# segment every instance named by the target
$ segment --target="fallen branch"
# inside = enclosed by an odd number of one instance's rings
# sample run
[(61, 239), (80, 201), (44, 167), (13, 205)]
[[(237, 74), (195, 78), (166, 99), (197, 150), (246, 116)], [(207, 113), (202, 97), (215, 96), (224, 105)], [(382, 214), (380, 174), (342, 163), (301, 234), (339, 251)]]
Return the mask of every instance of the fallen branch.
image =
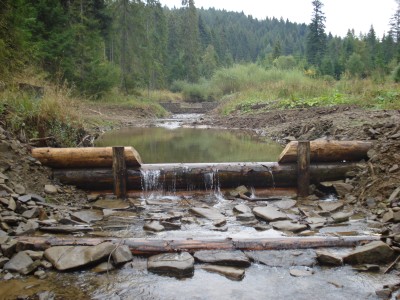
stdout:
[(196, 239), (179, 239), (175, 240), (157, 239), (140, 239), (130, 238), (126, 239), (114, 238), (98, 238), (54, 237), (16, 237), (18, 251), (27, 250), (44, 250), (50, 247), (59, 246), (94, 246), (104, 242), (111, 242), (117, 244), (127, 245), (131, 250), (133, 254), (152, 254), (170, 252), (178, 252), (182, 251), (195, 252), (201, 250), (251, 250), (249, 251), (268, 250), (301, 249), (327, 247), (353, 247), (363, 243), (379, 240), (378, 236), (329, 237), (321, 237), (291, 237), (269, 238), (236, 238)]
[(384, 272), (384, 274), (386, 274), (398, 263), (400, 259), (400, 255), (395, 259), (396, 260), (392, 262), (387, 268)]

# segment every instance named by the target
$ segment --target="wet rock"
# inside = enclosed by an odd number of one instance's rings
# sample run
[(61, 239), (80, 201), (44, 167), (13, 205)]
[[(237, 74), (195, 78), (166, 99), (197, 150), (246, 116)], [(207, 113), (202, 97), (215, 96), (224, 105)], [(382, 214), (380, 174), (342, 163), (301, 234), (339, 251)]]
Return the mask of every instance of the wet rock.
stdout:
[(318, 206), (324, 211), (331, 213), (335, 212), (343, 208), (344, 207), (344, 203), (340, 201), (334, 201), (330, 202), (326, 201), (319, 201)]
[(39, 251), (25, 250), (27, 251), (23, 251), (30, 257), (31, 257), (32, 260), (39, 260), (43, 258), (44, 253), (43, 251)]
[(316, 251), (317, 259), (317, 260), (321, 265), (340, 266), (343, 264), (343, 259), (340, 257), (334, 254), (327, 251)]
[(66, 225), (61, 225), (57, 226), (41, 226), (40, 229), (42, 231), (50, 232), (55, 233), (67, 233), (86, 232), (93, 231), (93, 228), (89, 226), (82, 225), (78, 226)]
[(133, 259), (133, 256), (128, 246), (124, 245), (120, 245), (122, 246), (118, 246), (112, 254), (113, 261), (115, 265), (120, 265), (130, 261)]
[(251, 213), (251, 209), (246, 205), (242, 204), (238, 204), (240, 205), (236, 205), (233, 210), (236, 212), (241, 213), (239, 214), (244, 214)]
[(273, 226), (272, 227), (278, 230), (285, 231), (290, 231), (296, 233), (307, 229), (307, 226), (303, 224), (296, 223), (286, 220), (283, 221), (272, 222), (269, 224)]
[(128, 209), (130, 206), (129, 202), (122, 200), (114, 200), (100, 199), (102, 200), (98, 200), (91, 205), (95, 208), (104, 209), (110, 209), (119, 210)]
[(99, 273), (105, 273), (109, 271), (114, 270), (115, 268), (113, 264), (106, 262), (104, 262), (91, 269), (92, 272)]
[(218, 227), (224, 227), (222, 226), (226, 225), (226, 220), (224, 219), (219, 219), (213, 222), (213, 226)]
[(314, 274), (314, 270), (313, 270), (309, 268), (305, 268), (303, 269), (291, 269), (290, 271), (290, 275), (294, 277), (303, 277), (310, 276)]
[(241, 251), (216, 251), (213, 250), (209, 251), (199, 251), (194, 254), (195, 259), (203, 263), (208, 263), (212, 264), (232, 266), (241, 267), (247, 268), (251, 265), (249, 258)]
[(253, 213), (257, 216), (269, 222), (280, 221), (278, 220), (283, 220), (287, 219), (287, 215), (281, 212), (276, 208), (269, 206), (265, 207), (256, 207), (253, 209)]
[(212, 273), (216, 273), (224, 276), (229, 279), (237, 281), (239, 281), (243, 279), (245, 274), (245, 270), (239, 268), (226, 266), (212, 265), (206, 265), (201, 268), (204, 270)]
[(40, 212), (40, 208), (36, 207), (34, 208), (33, 208), (24, 212), (21, 216), (27, 219), (37, 218), (39, 216)]
[(308, 225), (312, 231), (313, 230), (320, 228), (321, 228), (325, 225), (326, 221), (326, 219), (325, 218), (317, 217), (309, 217), (311, 218), (307, 218)]
[(256, 220), (255, 216), (251, 213), (242, 213), (236, 216), (236, 220), (242, 222), (252, 222)]
[(375, 241), (368, 244), (361, 246), (357, 247), (356, 249), (342, 259), (344, 262), (350, 264), (358, 264), (369, 263), (371, 264), (388, 262), (392, 260), (394, 252), (386, 243), (379, 241)]
[(190, 208), (190, 212), (198, 216), (203, 217), (210, 220), (215, 221), (220, 221), (225, 220), (225, 216), (220, 213), (217, 209), (213, 208), (205, 207), (207, 208), (199, 207), (192, 207), (194, 208)]
[(44, 255), (47, 260), (51, 262), (54, 267), (61, 271), (83, 267), (96, 262), (100, 261), (105, 258), (109, 256), (111, 252), (115, 249), (115, 245), (109, 242), (105, 242), (95, 246), (61, 246), (53, 247), (46, 249)]
[(340, 223), (348, 221), (349, 219), (353, 214), (352, 212), (340, 212), (336, 213), (331, 216), (333, 220), (334, 223)]
[(33, 260), (25, 253), (24, 252), (20, 252), (16, 254), (4, 265), (4, 270), (21, 273), (22, 272), (31, 265), (33, 264)]
[(182, 225), (181, 223), (170, 222), (168, 221), (161, 221), (160, 224), (167, 230), (180, 230)]
[(72, 219), (79, 222), (88, 223), (88, 224), (94, 222), (99, 221), (103, 219), (103, 215), (101, 211), (95, 210), (83, 210), (81, 211), (75, 212), (70, 214)]
[(149, 231), (156, 232), (160, 232), (165, 230), (165, 227), (160, 224), (160, 222), (156, 221), (151, 221), (153, 222), (148, 222), (144, 224), (143, 229)]
[(45, 193), (48, 194), (53, 195), (58, 193), (58, 190), (56, 186), (52, 185), (45, 185), (44, 190)]
[(379, 265), (371, 264), (362, 264), (364, 265), (357, 266), (352, 269), (359, 272), (378, 272), (380, 271), (380, 267)]
[(316, 265), (316, 255), (315, 250), (309, 249), (300, 251), (294, 250), (280, 250), (258, 251), (245, 251), (246, 256), (248, 256), (252, 261), (266, 265), (272, 267), (281, 267), (302, 266), (306, 266), (310, 267)]
[(166, 253), (153, 256), (148, 258), (147, 267), (148, 271), (154, 273), (162, 275), (173, 276), (181, 278), (185, 277), (189, 277), (193, 276), (194, 270), (194, 258), (190, 254), (186, 252), (180, 253)]
[(38, 228), (39, 230), (39, 224), (36, 222), (32, 220), (29, 220), (25, 223), (21, 222), (15, 231), (16, 236), (27, 235), (34, 233)]
[(346, 183), (337, 182), (333, 183), (333, 187), (334, 187), (336, 191), (339, 196), (343, 197), (352, 192), (354, 188), (354, 186), (350, 184)]
[(46, 272), (42, 270), (39, 270), (35, 272), (34, 275), (37, 278), (42, 280), (46, 278), (47, 276)]
[(40, 266), (46, 269), (52, 269), (53, 267), (53, 265), (49, 262), (45, 260), (41, 260), (40, 262)]

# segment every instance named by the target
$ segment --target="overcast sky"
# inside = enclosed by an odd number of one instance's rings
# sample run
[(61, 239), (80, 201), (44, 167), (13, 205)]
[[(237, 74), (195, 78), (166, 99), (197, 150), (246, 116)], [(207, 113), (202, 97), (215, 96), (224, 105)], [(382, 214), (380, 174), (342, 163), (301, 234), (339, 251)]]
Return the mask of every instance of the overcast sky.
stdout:
[[(378, 37), (382, 37), (383, 33), (389, 30), (389, 20), (394, 13), (397, 6), (395, 0), (323, 0), (324, 5), (323, 10), (326, 17), (326, 31), (330, 32), (334, 35), (345, 36), (349, 29), (354, 29), (357, 35), (361, 32), (367, 34), (372, 24), (377, 33)], [(206, 8), (213, 7), (230, 11), (242, 11), (247, 14), (259, 19), (264, 19), (267, 17), (272, 17), (288, 19), (293, 22), (304, 23), (309, 24), (312, 16), (312, 0), (247, 0), (243, 1), (239, 0), (195, 0), (195, 5), (199, 8), (203, 7)], [(160, 0), (161, 4), (170, 7), (181, 7), (181, 0)]]

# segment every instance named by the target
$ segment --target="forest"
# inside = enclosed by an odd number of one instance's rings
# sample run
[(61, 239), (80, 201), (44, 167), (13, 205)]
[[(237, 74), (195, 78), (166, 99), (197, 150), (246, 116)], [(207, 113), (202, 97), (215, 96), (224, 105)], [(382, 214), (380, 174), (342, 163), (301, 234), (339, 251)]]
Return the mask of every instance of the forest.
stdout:
[[(182, 7), (171, 9), (164, 7), (156, 0), (138, 1), (122, 0), (2, 0), (0, 14), (0, 81), (4, 84), (12, 80), (14, 74), (29, 66), (41, 70), (48, 80), (60, 85), (66, 84), (74, 89), (75, 94), (97, 100), (116, 87), (123, 95), (135, 94), (138, 89), (151, 90), (169, 89), (181, 92), (187, 84), (200, 84), (216, 76), (218, 72), (242, 65), (254, 64), (262, 69), (293, 70), (299, 71), (308, 76), (336, 80), (343, 78), (370, 78), (382, 80), (397, 71), (396, 81), (400, 81), (399, 69), (400, 55), (400, 2), (390, 21), (392, 30), (378, 37), (372, 25), (368, 33), (357, 33), (350, 29), (345, 37), (339, 37), (325, 32), (325, 19), (322, 1), (313, 1), (314, 10), (310, 16), (310, 24), (298, 24), (287, 20), (272, 18), (259, 20), (241, 13), (212, 9), (198, 9), (193, 0), (182, 1)], [(205, 96), (198, 92), (192, 92), (190, 97), (202, 100), (215, 100), (221, 93), (211, 93)]]

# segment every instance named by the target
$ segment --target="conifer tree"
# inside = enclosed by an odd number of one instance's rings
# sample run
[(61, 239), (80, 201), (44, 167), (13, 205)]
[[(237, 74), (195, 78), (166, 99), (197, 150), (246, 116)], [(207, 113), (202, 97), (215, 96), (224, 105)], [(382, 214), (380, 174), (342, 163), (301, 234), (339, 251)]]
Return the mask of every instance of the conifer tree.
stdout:
[(313, 13), (311, 22), (309, 25), (309, 30), (307, 38), (307, 59), (310, 64), (316, 66), (320, 66), (326, 49), (326, 45), (325, 22), (326, 18), (322, 10), (323, 5), (322, 1), (318, 0), (312, 0), (313, 9)]

